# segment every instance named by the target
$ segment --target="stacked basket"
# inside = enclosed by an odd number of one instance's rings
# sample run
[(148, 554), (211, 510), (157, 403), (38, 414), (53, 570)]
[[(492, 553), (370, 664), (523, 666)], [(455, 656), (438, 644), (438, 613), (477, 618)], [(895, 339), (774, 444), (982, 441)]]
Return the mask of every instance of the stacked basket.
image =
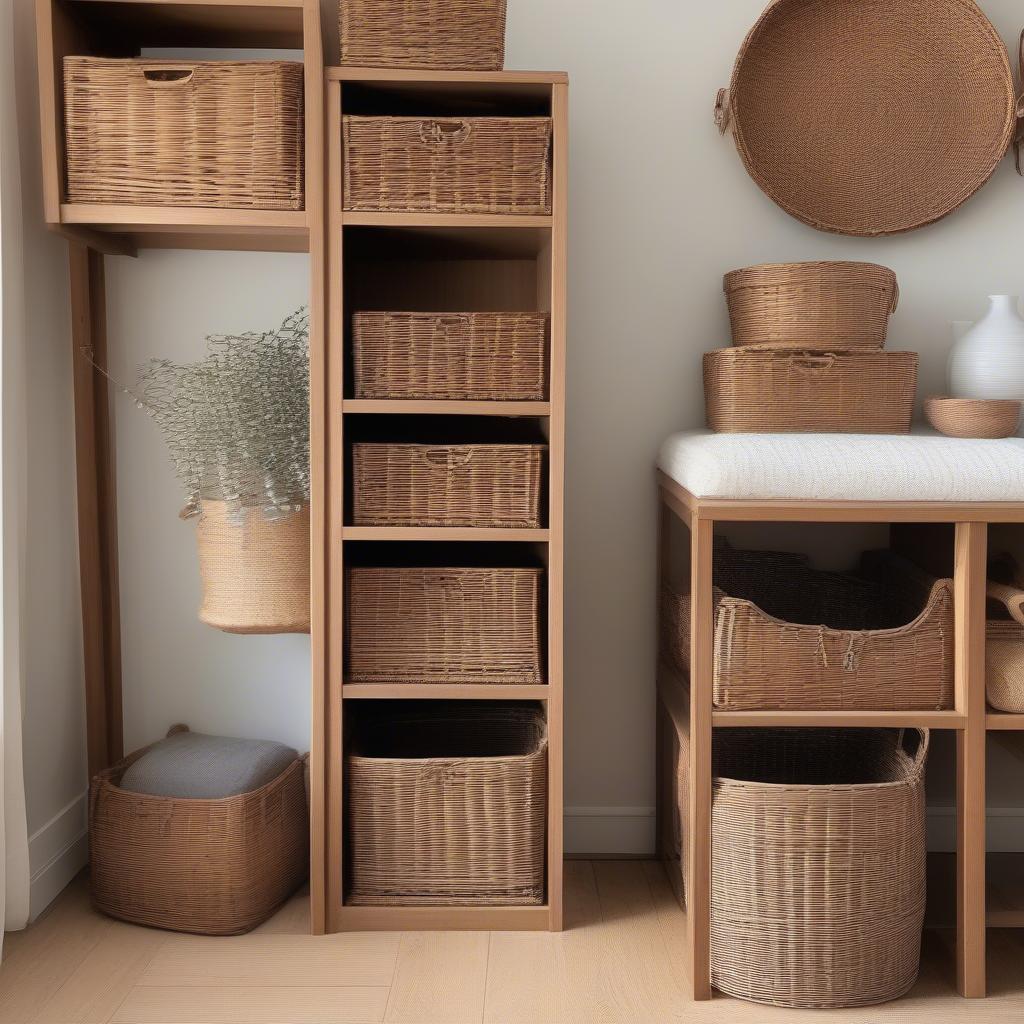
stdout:
[(756, 266), (731, 272), (723, 279), (732, 324), (733, 347), (711, 351), (703, 357), (707, 426), (721, 432), (908, 433), (916, 390), (918, 357), (914, 352), (883, 352), (889, 319), (899, 299), (895, 273), (879, 265), (849, 262), (816, 262)]

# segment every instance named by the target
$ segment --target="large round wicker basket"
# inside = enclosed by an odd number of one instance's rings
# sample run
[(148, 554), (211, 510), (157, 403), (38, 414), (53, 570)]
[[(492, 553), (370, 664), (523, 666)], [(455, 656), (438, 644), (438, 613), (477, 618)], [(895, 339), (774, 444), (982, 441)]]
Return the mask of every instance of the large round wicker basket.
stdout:
[(245, 509), (237, 519), (223, 501), (203, 500), (197, 522), (196, 533), (203, 594), (199, 617), (202, 622), (227, 632), (244, 634), (308, 632), (310, 627), (310, 587), (309, 506), (279, 518), (268, 518), (257, 508)]
[(729, 89), (720, 92), (715, 115), (723, 132), (732, 124), (736, 145), (747, 170), (762, 190), (788, 213), (819, 230), (868, 237), (908, 231), (940, 219), (959, 206), (987, 182), (1012, 142), (1016, 118), (1013, 76), (1006, 48), (996, 30), (972, 0), (774, 0), (747, 36), (738, 55)]

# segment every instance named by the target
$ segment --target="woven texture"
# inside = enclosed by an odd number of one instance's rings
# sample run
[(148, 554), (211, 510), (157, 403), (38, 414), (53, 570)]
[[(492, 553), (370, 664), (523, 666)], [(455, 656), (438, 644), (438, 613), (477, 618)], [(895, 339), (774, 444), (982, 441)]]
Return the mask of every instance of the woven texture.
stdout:
[[(928, 731), (867, 730), (797, 729), (730, 729), (717, 732), (713, 755), (711, 957), (712, 984), (724, 993), (762, 1003), (803, 1008), (871, 1005), (897, 998), (913, 987), (918, 972), (926, 886), (924, 773), (928, 744)], [(688, 737), (679, 732), (678, 822), (686, 830)], [(912, 755), (903, 748), (916, 742)]]
[[(883, 551), (865, 554), (858, 575), (816, 571), (800, 556), (779, 553), (739, 551), (723, 546), (716, 548), (715, 575), (713, 701), (717, 708), (728, 711), (770, 709), (813, 710), (941, 710), (953, 707), (953, 581), (931, 579), (906, 560)], [(690, 645), (690, 598), (667, 589), (663, 593), (663, 644), (675, 663), (688, 672)]]
[(707, 426), (717, 432), (800, 432), (908, 434), (916, 391), (918, 355), (911, 352), (837, 351), (824, 352), (757, 346), (708, 351), (703, 361)]
[(925, 415), (930, 425), (946, 436), (965, 438), (999, 439), (1016, 436), (1021, 414), (1021, 402), (1013, 400), (991, 400), (938, 397), (928, 397), (924, 404)]
[(779, 344), (797, 348), (824, 349), (881, 349), (885, 342), (889, 318), (899, 300), (896, 275), (887, 268), (873, 264), (849, 262), (810, 262), (806, 263), (762, 265), (733, 271), (725, 275), (723, 286), (727, 296), (734, 346)]
[[(988, 702), (996, 710), (1016, 714), (1024, 714), (1024, 590), (1016, 586), (989, 582), (988, 597), (1002, 602), (1006, 610), (1001, 618), (988, 620), (986, 633), (986, 694)], [(1005, 619), (1007, 611), (1012, 618)]]
[(392, 0), (339, 0), (341, 64), (358, 66), (468, 70), (501, 70), (504, 63), (506, 0), (404, 0), (399, 5)]
[(92, 899), (96, 908), (112, 916), (138, 924), (200, 934), (239, 934), (250, 930), (268, 918), (308, 877), (308, 822), (303, 759), (296, 759), (280, 776), (253, 792), (221, 799), (178, 799), (127, 792), (117, 786), (125, 769), (146, 752), (144, 748), (95, 777), (90, 784), (89, 833)]
[(940, 219), (964, 202), (988, 180), (1011, 144), (1015, 123), (1014, 81), (1005, 45), (973, 0), (775, 0), (749, 33), (738, 55), (727, 97), (719, 99), (720, 126), (732, 123), (736, 145), (748, 172), (768, 196), (790, 214), (819, 230), (865, 236), (905, 232)]
[(353, 515), (355, 525), (442, 526), (536, 528), (540, 526), (540, 495), (545, 446), (493, 444), (473, 445), (435, 445), (359, 443), (353, 445)]
[(344, 157), (344, 209), (356, 211), (402, 211), (513, 214), (551, 214), (550, 156), (552, 119), (539, 117), (500, 118), (496, 117), (437, 118), (348, 116), (343, 117)]
[(309, 505), (303, 506), (301, 512), (268, 519), (259, 509), (244, 509), (239, 523), (225, 502), (203, 500), (197, 521), (196, 536), (203, 593), (199, 616), (202, 622), (230, 633), (267, 633), (308, 632), (310, 627), (310, 590)]
[(356, 312), (352, 319), (355, 398), (369, 399), (526, 400), (543, 400), (546, 395), (546, 360), (547, 314), (522, 312), (441, 313), (407, 312)]
[(541, 904), (544, 898), (547, 750), (546, 724), (540, 709), (489, 702), (430, 702), (397, 706), (377, 714), (370, 712), (356, 724), (351, 751), (345, 758), (348, 902), (356, 904), (412, 905), (478, 905)]
[(65, 57), (64, 68), (68, 201), (75, 202), (294, 210), (303, 210), (303, 66), (293, 62), (188, 62), (161, 60)]
[(539, 600), (542, 570), (528, 568), (355, 568), (349, 573), (346, 610), (347, 676), (349, 682), (528, 684), (542, 684)]

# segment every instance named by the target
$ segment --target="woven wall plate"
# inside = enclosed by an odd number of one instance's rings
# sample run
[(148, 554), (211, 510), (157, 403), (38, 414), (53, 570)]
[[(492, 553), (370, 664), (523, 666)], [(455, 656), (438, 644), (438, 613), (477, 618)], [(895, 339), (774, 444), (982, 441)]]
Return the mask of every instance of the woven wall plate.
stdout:
[(860, 237), (906, 232), (936, 221), (954, 210), (986, 183), (1013, 141), (1017, 117), (1013, 77), (1006, 46), (973, 0), (774, 0), (747, 36), (737, 58), (729, 90), (720, 92), (715, 114), (723, 133), (731, 124), (737, 148), (750, 175), (766, 194), (791, 215), (820, 230)]

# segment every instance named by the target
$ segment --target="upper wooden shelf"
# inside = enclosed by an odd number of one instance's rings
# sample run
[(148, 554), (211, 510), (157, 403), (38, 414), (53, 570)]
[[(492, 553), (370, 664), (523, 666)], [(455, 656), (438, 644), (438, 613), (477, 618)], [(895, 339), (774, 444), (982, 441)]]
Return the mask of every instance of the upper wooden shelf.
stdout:
[(342, 223), (346, 226), (447, 228), (468, 228), (549, 229), (552, 224), (552, 217), (547, 215), (477, 214), (387, 212), (342, 211)]
[(568, 74), (564, 72), (522, 71), (507, 70), (491, 71), (378, 68), (347, 66), (336, 66), (325, 69), (328, 80), (382, 83), (415, 83), (419, 82), (465, 84), (518, 85), (537, 85), (548, 86), (568, 83)]
[(516, 417), (546, 417), (550, 415), (550, 403), (541, 401), (412, 400), (345, 399), (343, 403), (343, 412), (354, 414), (381, 415), (446, 415)]

